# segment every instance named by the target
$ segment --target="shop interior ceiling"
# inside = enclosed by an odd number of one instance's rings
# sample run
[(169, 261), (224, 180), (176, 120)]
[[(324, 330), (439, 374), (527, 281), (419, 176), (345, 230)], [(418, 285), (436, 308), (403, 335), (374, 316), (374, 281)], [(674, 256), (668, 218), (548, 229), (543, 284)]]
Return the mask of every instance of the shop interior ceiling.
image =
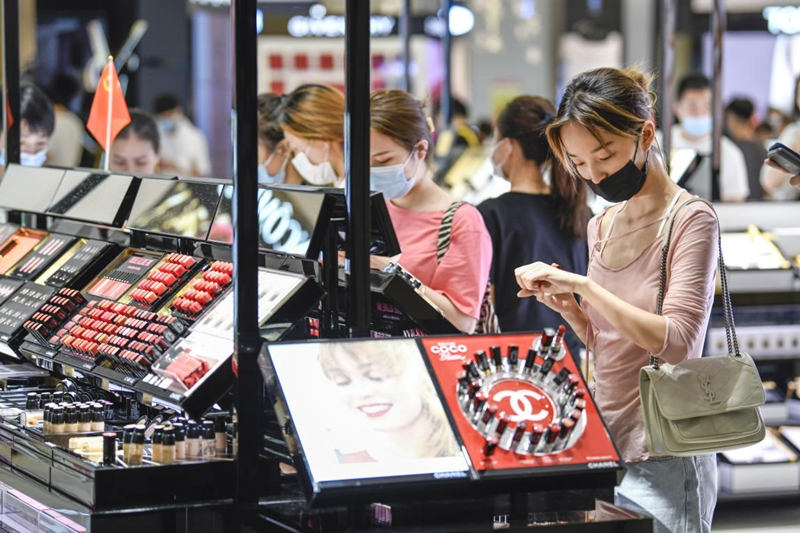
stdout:
[[(736, 12), (759, 13), (766, 7), (772, 6), (793, 5), (798, 4), (797, 0), (725, 0), (725, 7), (728, 12)], [(691, 5), (692, 11), (696, 13), (709, 13), (713, 8), (714, 4), (714, 0), (692, 0)]]
[[(372, 12), (390, 15), (395, 15), (399, 13), (403, 2), (400, 0), (371, 0), (370, 7)], [(441, 6), (441, 0), (411, 0), (411, 6), (412, 12), (419, 13), (435, 13)], [(326, 6), (329, 12), (334, 13), (344, 13), (345, 9), (346, 0), (324, 0), (319, 2)]]

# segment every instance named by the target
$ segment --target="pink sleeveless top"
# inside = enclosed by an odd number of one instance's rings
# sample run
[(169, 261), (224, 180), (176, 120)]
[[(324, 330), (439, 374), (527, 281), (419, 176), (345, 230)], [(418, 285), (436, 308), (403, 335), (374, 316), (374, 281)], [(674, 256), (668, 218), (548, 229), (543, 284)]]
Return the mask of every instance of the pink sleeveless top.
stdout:
[[(667, 333), (664, 344), (657, 356), (669, 363), (676, 363), (686, 358), (701, 357), (714, 294), (717, 259), (718, 225), (712, 210), (705, 203), (695, 202), (679, 210), (673, 227), (667, 269), (667, 284), (662, 313), (667, 321)], [(644, 435), (638, 381), (639, 369), (649, 363), (649, 354), (612, 327), (603, 317), (601, 312), (586, 302), (582, 305), (588, 320), (587, 342), (595, 355), (595, 400), (625, 461), (632, 462), (643, 461), (649, 458)], [(587, 277), (630, 304), (655, 314), (659, 282), (662, 234), (628, 264), (619, 268), (611, 268), (602, 261), (601, 253), (605, 240), (599, 234), (600, 224), (605, 212), (591, 219), (588, 225), (589, 263)], [(656, 222), (663, 222), (666, 215)], [(610, 239), (625, 238), (621, 235)]]

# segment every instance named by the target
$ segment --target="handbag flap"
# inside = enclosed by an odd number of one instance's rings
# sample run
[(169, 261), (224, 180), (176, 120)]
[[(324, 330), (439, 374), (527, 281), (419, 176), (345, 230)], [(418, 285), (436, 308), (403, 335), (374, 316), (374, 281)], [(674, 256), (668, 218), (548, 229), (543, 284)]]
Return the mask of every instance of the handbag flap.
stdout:
[(663, 416), (671, 420), (678, 420), (722, 413), (740, 409), (753, 408), (762, 405), (765, 401), (765, 394), (760, 377), (751, 357), (742, 352), (740, 357), (726, 356), (704, 357), (686, 360), (676, 365), (662, 364), (657, 370), (649, 366), (642, 368), (642, 378), (648, 377), (653, 395)]

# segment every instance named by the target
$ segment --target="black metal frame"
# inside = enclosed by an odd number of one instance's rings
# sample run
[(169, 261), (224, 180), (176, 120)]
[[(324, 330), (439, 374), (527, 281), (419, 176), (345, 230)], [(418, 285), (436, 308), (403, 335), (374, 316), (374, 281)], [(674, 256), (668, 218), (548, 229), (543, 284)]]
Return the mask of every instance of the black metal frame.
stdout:
[[(20, 75), (19, 38), (19, 0), (3, 0), (3, 36), (4, 40), (3, 55), (4, 68), (3, 87), (7, 100), (7, 107), (3, 111), (3, 116), (7, 119), (2, 128), (6, 131), (6, 147), (7, 163), (18, 163), (20, 159)], [(8, 118), (5, 114), (10, 110), (14, 122), (8, 128)], [(16, 46), (8, 46), (13, 42)]]
[(448, 128), (452, 120), (452, 37), (449, 26), (450, 18), (450, 11), (453, 4), (453, 0), (442, 0), (441, 12), (440, 16), (443, 20), (444, 31), (442, 36), (444, 61), (444, 74), (440, 102), (441, 113), (444, 128)]
[(722, 95), (722, 81), (721, 77), (722, 69), (723, 39), (725, 31), (727, 13), (724, 0), (714, 0), (714, 6), (711, 16), (712, 49), (713, 61), (712, 84), (712, 115), (713, 119), (712, 142), (712, 163), (711, 180), (712, 200), (717, 201), (721, 200), (720, 181), (721, 147), (721, 138), (724, 125)]

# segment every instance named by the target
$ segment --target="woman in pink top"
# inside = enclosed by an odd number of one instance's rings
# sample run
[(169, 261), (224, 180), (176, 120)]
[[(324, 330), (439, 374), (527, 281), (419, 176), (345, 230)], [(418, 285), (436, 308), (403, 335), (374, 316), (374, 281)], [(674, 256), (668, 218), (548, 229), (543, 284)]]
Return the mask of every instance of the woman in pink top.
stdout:
[[(437, 259), (437, 239), (443, 216), (454, 199), (433, 182), (428, 164), (431, 152), (431, 131), (428, 120), (419, 102), (406, 92), (398, 90), (377, 90), (370, 97), (370, 146), (371, 162), (370, 175), (371, 189), (383, 192), (402, 252), (398, 263), (423, 283), (422, 291), (443, 311), (446, 318), (461, 331), (472, 334), (480, 314), (480, 307), (487, 284), (492, 257), (491, 239), (476, 208), (465, 204), (458, 208), (453, 219), (450, 246), (440, 263)], [(372, 256), (371, 267), (381, 269), (389, 262), (389, 258)]]
[(627, 465), (627, 473), (616, 493), (617, 504), (653, 516), (657, 532), (709, 532), (716, 499), (716, 464), (714, 455), (687, 457), (650, 457), (645, 442), (638, 384), (639, 369), (648, 364), (650, 353), (669, 363), (700, 357), (713, 299), (717, 256), (717, 223), (714, 213), (705, 203), (693, 203), (677, 212), (667, 267), (667, 284), (662, 316), (655, 313), (659, 282), (661, 233), (668, 214), (691, 195), (671, 181), (654, 147), (655, 127), (649, 94), (650, 80), (640, 72), (604, 68), (579, 74), (566, 88), (556, 119), (548, 129), (548, 142), (575, 178), (587, 184), (597, 194), (617, 204), (592, 219), (588, 224), (589, 266), (585, 278), (539, 262), (516, 269), (521, 296), (533, 296), (560, 313), (596, 354), (595, 398)]

